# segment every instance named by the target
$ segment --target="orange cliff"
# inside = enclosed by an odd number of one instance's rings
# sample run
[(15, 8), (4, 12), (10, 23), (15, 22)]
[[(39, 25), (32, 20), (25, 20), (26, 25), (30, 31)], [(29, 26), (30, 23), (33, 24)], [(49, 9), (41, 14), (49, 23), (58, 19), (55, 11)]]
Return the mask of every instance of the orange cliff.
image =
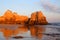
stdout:
[(3, 23), (8, 24), (26, 24), (24, 23), (28, 21), (28, 17), (26, 16), (21, 16), (19, 15), (15, 12), (13, 12), (9, 10), (7, 10), (4, 14), (4, 15), (0, 17), (0, 25), (3, 21)]
[(1, 24), (5, 23), (5, 18), (2, 16), (0, 16), (0, 24)]
[(38, 11), (33, 13), (32, 12), (29, 24), (43, 24), (44, 25), (49, 23), (47, 21), (46, 18), (41, 11)]
[(3, 17), (5, 18), (5, 23), (10, 24), (8, 23), (13, 23), (15, 21), (14, 14), (13, 16), (12, 11), (8, 10), (4, 13)]
[(46, 18), (41, 11), (35, 12), (31, 14), (31, 18), (29, 18), (26, 16), (19, 15), (15, 12), (10, 11), (12, 10), (7, 10), (2, 17), (1, 15), (0, 18), (0, 24), (48, 24), (47, 20), (46, 19)]
[(28, 17), (27, 16), (23, 16), (19, 15), (15, 12), (13, 12), (13, 14), (15, 18), (15, 23), (20, 24), (24, 24), (28, 21)]

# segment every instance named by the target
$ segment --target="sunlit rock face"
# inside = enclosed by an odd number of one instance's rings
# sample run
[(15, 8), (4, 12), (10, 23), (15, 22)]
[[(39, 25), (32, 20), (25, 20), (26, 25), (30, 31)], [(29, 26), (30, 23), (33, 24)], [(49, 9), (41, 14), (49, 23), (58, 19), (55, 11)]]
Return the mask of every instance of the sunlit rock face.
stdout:
[(20, 17), (19, 19), (20, 15), (19, 15), (15, 12), (13, 12), (13, 14), (15, 18), (15, 23), (20, 23)]
[(8, 10), (3, 14), (5, 15), (3, 15), (5, 19), (7, 24), (9, 24), (14, 23), (15, 19), (14, 15), (13, 15), (12, 11)]
[(5, 23), (5, 18), (2, 16), (0, 16), (0, 24), (1, 24)]
[(23, 16), (19, 15), (15, 12), (10, 11), (12, 10), (7, 10), (4, 14), (4, 15), (0, 17), (0, 23), (11, 24), (24, 24), (28, 21), (28, 17), (27, 16)]
[(12, 10), (7, 10), (4, 14), (4, 15), (0, 17), (0, 23), (11, 24), (47, 24), (48, 23), (46, 19), (46, 18), (41, 11), (35, 12), (31, 14), (31, 18), (26, 17), (28, 16), (19, 15), (15, 12), (10, 11)]
[(47, 24), (48, 23), (46, 19), (46, 18), (41, 11), (37, 11), (39, 12), (35, 12), (31, 14), (31, 16), (29, 24)]
[(27, 16), (23, 16), (19, 15), (18, 14), (14, 12), (13, 15), (14, 13), (15, 18), (15, 22), (20, 24), (24, 24), (28, 21), (28, 17)]

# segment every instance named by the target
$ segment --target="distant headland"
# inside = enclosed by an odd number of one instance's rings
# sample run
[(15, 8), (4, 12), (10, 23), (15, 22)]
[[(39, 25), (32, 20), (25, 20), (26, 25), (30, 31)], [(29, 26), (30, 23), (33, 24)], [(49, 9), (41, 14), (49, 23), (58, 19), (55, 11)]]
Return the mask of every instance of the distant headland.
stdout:
[(20, 15), (19, 15), (15, 12), (10, 11), (12, 10), (7, 10), (2, 17), (1, 15), (0, 18), (0, 24), (26, 24), (31, 25), (38, 24), (36, 25), (40, 24), (38, 25), (45, 25), (49, 23), (47, 21), (46, 18), (41, 11), (34, 12), (32, 13), (30, 18), (26, 16)]

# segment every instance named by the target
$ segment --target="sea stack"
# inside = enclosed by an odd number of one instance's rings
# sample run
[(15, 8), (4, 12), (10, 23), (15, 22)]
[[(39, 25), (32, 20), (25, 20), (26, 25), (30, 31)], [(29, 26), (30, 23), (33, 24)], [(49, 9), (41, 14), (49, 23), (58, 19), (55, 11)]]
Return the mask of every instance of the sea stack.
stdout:
[(49, 23), (47, 21), (46, 18), (41, 11), (36, 11), (38, 12), (33, 12), (31, 15), (31, 17), (29, 23), (30, 24), (36, 24), (45, 25)]

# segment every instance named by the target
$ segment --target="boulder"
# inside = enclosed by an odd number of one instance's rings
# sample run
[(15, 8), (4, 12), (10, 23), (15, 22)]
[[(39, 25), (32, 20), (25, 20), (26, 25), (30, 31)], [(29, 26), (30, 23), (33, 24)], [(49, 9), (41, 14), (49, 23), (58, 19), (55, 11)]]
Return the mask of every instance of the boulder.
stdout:
[(37, 11), (39, 12), (35, 12), (31, 14), (31, 16), (29, 24), (47, 24), (48, 23), (46, 19), (46, 18), (41, 11)]

